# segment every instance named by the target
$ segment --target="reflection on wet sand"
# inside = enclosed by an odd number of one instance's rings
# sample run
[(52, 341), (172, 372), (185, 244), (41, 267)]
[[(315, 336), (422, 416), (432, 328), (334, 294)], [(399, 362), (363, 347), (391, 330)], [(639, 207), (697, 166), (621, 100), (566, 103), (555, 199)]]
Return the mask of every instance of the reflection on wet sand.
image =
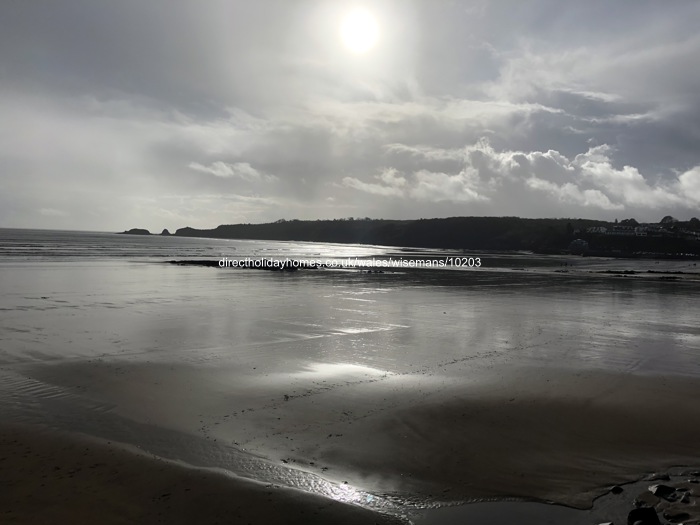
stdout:
[(200, 466), (223, 468), (240, 476), (284, 485), (389, 512), (491, 497), (548, 500), (584, 507), (611, 484), (631, 480), (650, 470), (698, 460), (694, 439), (700, 414), (691, 402), (700, 380), (697, 346), (699, 335), (693, 308), (698, 285), (561, 274), (434, 272), (369, 275), (358, 273), (237, 274), (176, 266), (109, 262), (81, 266), (12, 267), (3, 298), (0, 410), (8, 419), (73, 431), (133, 445), (160, 456)]

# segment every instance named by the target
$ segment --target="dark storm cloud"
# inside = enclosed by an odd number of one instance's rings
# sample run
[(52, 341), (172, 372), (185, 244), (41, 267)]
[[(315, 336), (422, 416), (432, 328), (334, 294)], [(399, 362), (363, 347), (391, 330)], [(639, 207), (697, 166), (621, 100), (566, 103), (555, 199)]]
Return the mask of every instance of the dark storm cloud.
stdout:
[(666, 4), (634, 0), (578, 2), (537, 0), (527, 2), (369, 1), (381, 28), (379, 44), (365, 55), (351, 55), (339, 42), (337, 24), (352, 2), (267, 0), (262, 2), (161, 0), (100, 3), (84, 0), (3, 2), (0, 11), (0, 225), (120, 229), (127, 223), (156, 229), (292, 218), (352, 216), (403, 217), (477, 214), (500, 215), (617, 217), (635, 215), (641, 220), (658, 220), (662, 215), (698, 216), (700, 164), (700, 66), (700, 4), (687, 0)]

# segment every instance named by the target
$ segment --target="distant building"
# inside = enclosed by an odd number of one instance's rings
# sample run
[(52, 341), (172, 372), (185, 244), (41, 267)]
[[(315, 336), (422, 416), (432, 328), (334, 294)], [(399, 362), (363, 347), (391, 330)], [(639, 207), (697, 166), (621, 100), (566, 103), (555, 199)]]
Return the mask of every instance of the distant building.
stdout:
[(628, 236), (635, 236), (635, 227), (629, 226), (615, 225), (612, 230), (608, 230), (605, 235)]

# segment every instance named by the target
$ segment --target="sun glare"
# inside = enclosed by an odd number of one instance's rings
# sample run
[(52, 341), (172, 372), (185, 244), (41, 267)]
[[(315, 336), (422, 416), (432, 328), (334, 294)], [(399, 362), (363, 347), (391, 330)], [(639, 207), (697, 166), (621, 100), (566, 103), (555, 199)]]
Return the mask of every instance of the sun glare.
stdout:
[(344, 44), (349, 50), (355, 53), (364, 53), (370, 50), (376, 43), (379, 37), (379, 28), (375, 17), (367, 10), (358, 8), (348, 13), (343, 17), (341, 25), (341, 37)]

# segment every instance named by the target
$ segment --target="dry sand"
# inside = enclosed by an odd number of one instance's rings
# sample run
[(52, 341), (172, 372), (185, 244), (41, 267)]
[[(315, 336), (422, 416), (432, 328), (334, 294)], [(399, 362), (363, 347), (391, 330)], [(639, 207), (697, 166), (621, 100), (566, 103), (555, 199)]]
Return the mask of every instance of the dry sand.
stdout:
[(217, 524), (391, 524), (399, 521), (361, 508), (290, 489), (267, 485), (207, 470), (190, 468), (110, 444), (83, 437), (48, 431), (42, 427), (6, 426), (0, 427), (0, 522), (10, 524), (70, 523), (75, 524), (190, 524), (194, 523)]

